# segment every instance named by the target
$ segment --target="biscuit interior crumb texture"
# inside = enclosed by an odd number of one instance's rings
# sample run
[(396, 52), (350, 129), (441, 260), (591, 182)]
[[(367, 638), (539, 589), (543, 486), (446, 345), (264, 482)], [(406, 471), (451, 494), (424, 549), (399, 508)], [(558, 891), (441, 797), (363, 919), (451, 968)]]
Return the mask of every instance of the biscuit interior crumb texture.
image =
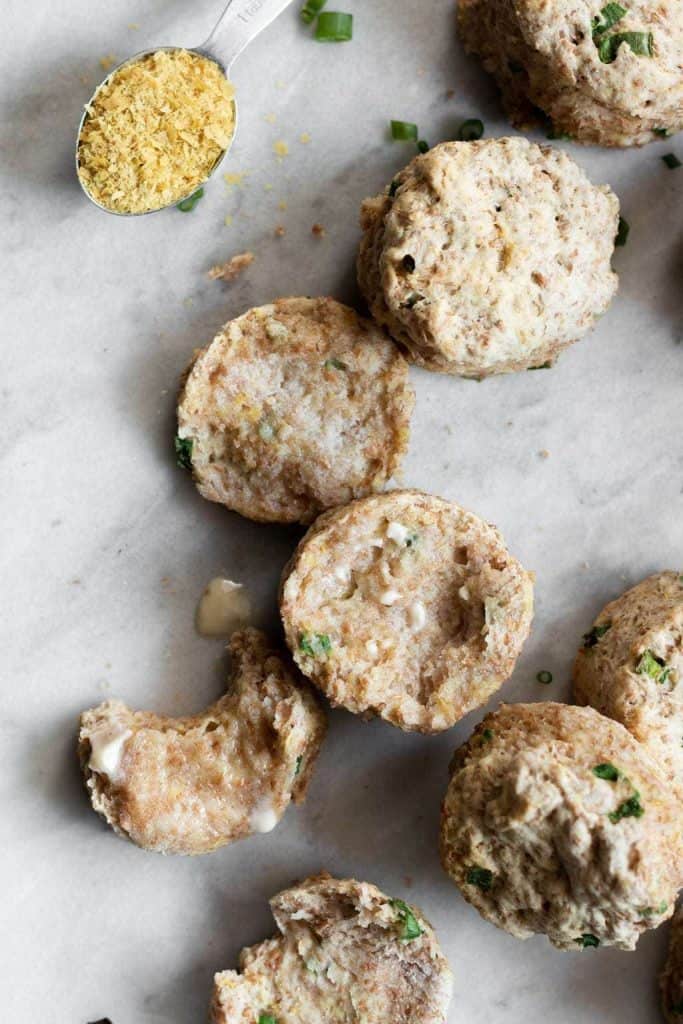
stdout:
[(520, 939), (543, 932), (557, 948), (569, 950), (598, 945), (633, 949), (641, 933), (670, 917), (683, 879), (681, 808), (674, 790), (649, 752), (620, 725), (591, 709), (551, 703), (505, 705), (485, 718), (467, 743), (455, 752), (451, 778), (442, 809), (441, 856), (443, 865), (465, 897), (489, 921)]
[[(544, 112), (556, 135), (565, 134), (578, 142), (623, 147), (656, 141), (664, 131), (671, 134), (683, 128), (683, 6), (679, 0), (629, 0), (620, 5), (586, 0), (458, 0), (458, 27), (467, 51), (480, 55), (485, 69), (496, 77), (508, 116), (517, 128), (532, 127)], [(633, 32), (652, 36), (652, 54), (636, 53), (626, 41), (619, 45), (608, 63), (600, 59), (599, 42), (609, 37)], [(605, 7), (617, 8), (618, 19), (607, 31), (595, 33), (594, 20)]]
[(381, 488), (396, 470), (407, 447), (410, 416), (414, 401), (405, 361), (385, 333), (347, 307), (331, 299), (288, 298), (251, 310), (226, 325), (210, 346), (196, 356), (181, 391), (178, 408), (178, 431), (182, 439), (192, 439), (192, 471), (202, 496), (224, 504), (250, 518), (263, 521), (309, 522), (322, 510)]
[(234, 129), (234, 90), (216, 63), (186, 50), (161, 50), (123, 66), (112, 74), (98, 90), (88, 106), (78, 145), (78, 174), (83, 186), (96, 202), (110, 210), (121, 213), (143, 213), (177, 202), (195, 190), (207, 177), (230, 142)]
[(364, 201), (361, 212), (362, 238), (358, 261), (358, 282), (373, 315), (407, 351), (415, 362), (433, 370), (477, 378), (539, 366), (554, 359), (561, 350), (585, 334), (608, 306), (616, 290), (618, 280), (610, 265), (618, 223), (618, 201), (608, 186), (594, 187), (576, 163), (563, 152), (518, 137), (480, 141), (443, 143), (411, 161), (384, 193)]
[(173, 719), (142, 711), (135, 712), (119, 701), (109, 701), (82, 714), (78, 751), (93, 808), (120, 834), (143, 848), (164, 853), (201, 854), (257, 832), (271, 831), (291, 802), (303, 799), (325, 731), (325, 718), (312, 693), (285, 660), (268, 645), (265, 635), (252, 628), (233, 635), (230, 644), (234, 679), (229, 692), (199, 716)]
[(589, 704), (605, 715), (620, 722), (640, 741), (646, 744), (654, 757), (683, 791), (683, 575), (668, 570), (645, 579), (610, 603), (600, 612), (586, 643), (579, 650), (574, 667), (574, 696), (578, 704)]
[(683, 908), (679, 907), (671, 923), (668, 957), (664, 968), (660, 976), (660, 985), (662, 1008), (664, 1016), (668, 1024), (680, 1024), (683, 1014)]
[(337, 1024), (400, 1024), (444, 1024), (451, 993), (452, 975), (433, 931), (419, 909), (385, 895), (373, 885), (352, 880), (339, 880), (322, 873), (276, 895), (270, 902), (280, 935), (241, 951), (239, 971), (226, 971), (216, 974), (210, 1016), (212, 1024), (255, 1024), (258, 1020), (297, 1024), (333, 1021)]
[(365, 499), (321, 516), (303, 539), (283, 575), (280, 607), (288, 645), (302, 671), (320, 687), (331, 701), (359, 714), (375, 714), (406, 730), (436, 732), (450, 727), (469, 711), (485, 702), (511, 673), (530, 628), (533, 602), (532, 577), (509, 553), (498, 530), (453, 503), (416, 491), (395, 491)]

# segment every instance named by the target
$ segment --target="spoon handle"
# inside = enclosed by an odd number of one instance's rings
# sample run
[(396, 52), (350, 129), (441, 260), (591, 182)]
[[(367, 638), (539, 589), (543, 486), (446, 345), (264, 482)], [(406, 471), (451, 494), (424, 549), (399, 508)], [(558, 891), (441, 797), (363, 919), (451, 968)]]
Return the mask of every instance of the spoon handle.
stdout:
[(224, 68), (227, 74), (236, 58), (248, 44), (264, 29), (290, 4), (292, 0), (229, 0), (219, 20), (207, 40), (197, 49), (218, 60)]

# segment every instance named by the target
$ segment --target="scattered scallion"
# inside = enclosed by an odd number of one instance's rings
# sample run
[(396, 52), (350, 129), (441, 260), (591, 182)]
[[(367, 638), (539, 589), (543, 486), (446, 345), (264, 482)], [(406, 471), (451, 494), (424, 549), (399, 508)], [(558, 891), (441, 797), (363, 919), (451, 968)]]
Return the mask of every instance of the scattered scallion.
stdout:
[(640, 675), (646, 675), (653, 679), (656, 683), (663, 684), (666, 682), (670, 672), (670, 668), (666, 666), (666, 662), (648, 649), (640, 657), (635, 669), (636, 673)]
[(415, 270), (416, 264), (413, 256), (409, 254), (405, 254), (402, 258), (402, 264), (403, 268), (406, 272), (411, 273)]
[(331, 651), (332, 645), (328, 634), (304, 633), (299, 637), (299, 649), (305, 654), (311, 657), (316, 657), (327, 654)]
[(397, 179), (394, 179), (390, 184), (388, 192), (389, 197), (392, 198), (394, 197), (399, 186), (399, 183)]
[(674, 153), (669, 153), (662, 156), (662, 160), (669, 169), (675, 169), (681, 167), (682, 163)]
[(342, 42), (351, 40), (353, 33), (353, 15), (345, 12), (321, 12), (318, 17), (315, 33), (315, 40), (322, 42)]
[(396, 911), (402, 927), (400, 939), (405, 942), (411, 941), (423, 934), (423, 930), (409, 906), (403, 900), (395, 899), (391, 901), (391, 905)]
[(300, 11), (300, 19), (306, 24), (311, 24), (315, 18), (325, 5), (326, 0), (306, 0)]
[(617, 2), (610, 2), (603, 7), (598, 15), (593, 18), (591, 24), (591, 30), (594, 39), (612, 27), (627, 14), (627, 9), (623, 7)]
[(553, 679), (553, 676), (551, 672), (546, 670), (542, 670), (537, 673), (536, 678), (538, 682), (546, 685), (552, 683)]
[(301, 770), (302, 765), (303, 761), (303, 755), (299, 755), (296, 759), (295, 765), (294, 776), (298, 776)]
[(204, 190), (202, 186), (190, 196), (176, 204), (176, 208), (182, 212), (191, 212), (204, 194)]
[(583, 948), (588, 948), (592, 947), (596, 948), (600, 945), (600, 941), (597, 937), (590, 933), (584, 933), (574, 941)]
[(619, 47), (623, 44), (627, 44), (635, 55), (653, 57), (653, 34), (648, 32), (631, 31), (617, 33), (607, 36), (599, 36), (598, 53), (601, 62), (607, 64), (615, 61)]
[(335, 369), (339, 371), (346, 371), (348, 368), (347, 364), (340, 360), (336, 358), (330, 358), (325, 360), (323, 365), (325, 369)]
[(474, 865), (468, 869), (466, 875), (466, 883), (475, 886), (484, 892), (490, 891), (493, 879), (493, 873), (488, 869)]
[(174, 441), (176, 459), (176, 463), (179, 468), (189, 470), (193, 469), (191, 460), (193, 447), (193, 439), (189, 438), (182, 438), (176, 434)]
[(422, 154), (427, 153), (430, 147), (426, 140), (417, 140), (417, 147), (418, 151)]
[(640, 794), (636, 790), (633, 795), (619, 804), (615, 811), (609, 813), (608, 816), (610, 821), (615, 824), (625, 818), (630, 817), (641, 818), (645, 812), (640, 802)]
[(617, 782), (621, 776), (620, 770), (610, 762), (605, 762), (597, 765), (592, 769), (593, 774), (599, 778), (611, 782)]
[(459, 141), (475, 141), (481, 139), (484, 133), (484, 127), (483, 122), (479, 119), (466, 119), (459, 127), (457, 137)]
[(277, 1018), (271, 1014), (267, 1013), (260, 1013), (258, 1020), (258, 1024), (278, 1024)]
[(488, 728), (483, 730), (481, 736), (482, 742), (489, 742), (493, 738), (494, 734), (492, 730)]
[(418, 128), (416, 124), (410, 122), (398, 120), (391, 120), (390, 125), (392, 139), (396, 141), (418, 141)]
[(653, 133), (661, 138), (665, 138), (669, 136), (669, 129), (665, 127), (658, 127), (653, 129)]
[(597, 645), (599, 641), (607, 632), (611, 627), (611, 622), (607, 622), (599, 625), (594, 625), (589, 632), (583, 635), (582, 640), (582, 647), (585, 649), (589, 649)]

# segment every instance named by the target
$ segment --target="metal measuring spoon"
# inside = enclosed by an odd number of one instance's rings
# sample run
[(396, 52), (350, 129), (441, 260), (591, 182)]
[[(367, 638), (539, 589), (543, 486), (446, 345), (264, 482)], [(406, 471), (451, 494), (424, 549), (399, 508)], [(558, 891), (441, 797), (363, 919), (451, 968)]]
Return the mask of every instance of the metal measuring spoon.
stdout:
[[(82, 129), (88, 115), (87, 107), (92, 103), (99, 89), (123, 67), (160, 51), (185, 50), (211, 60), (218, 65), (227, 78), (235, 60), (248, 44), (264, 29), (290, 4), (292, 0), (229, 0), (219, 20), (205, 42), (196, 47), (159, 46), (138, 53), (122, 62), (109, 72), (94, 91), (83, 113), (78, 130), (75, 159), (78, 173), (78, 154)], [(117, 216), (143, 216), (175, 205), (187, 199), (206, 183), (221, 163), (231, 147), (237, 130), (237, 105), (233, 97), (233, 129), (229, 144), (216, 161), (206, 178), (195, 186), (190, 193), (160, 207), (136, 213), (129, 213), (113, 210), (97, 202), (87, 190), (77, 173), (82, 190), (90, 201), (99, 208)]]

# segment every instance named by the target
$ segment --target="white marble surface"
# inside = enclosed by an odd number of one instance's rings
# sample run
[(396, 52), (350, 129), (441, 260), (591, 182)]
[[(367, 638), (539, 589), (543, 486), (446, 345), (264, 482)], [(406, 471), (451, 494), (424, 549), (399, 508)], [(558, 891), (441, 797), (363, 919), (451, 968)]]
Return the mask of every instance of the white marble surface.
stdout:
[[(112, 218), (85, 202), (73, 177), (72, 154), (80, 106), (101, 74), (98, 59), (162, 43), (196, 44), (220, 12), (219, 0), (5, 1), (1, 42), (3, 303), (2, 448), (3, 547), (2, 835), (2, 1024), (82, 1024), (108, 1015), (115, 1024), (186, 1024), (203, 1020), (213, 971), (234, 965), (238, 949), (271, 933), (267, 897), (294, 878), (322, 868), (367, 879), (419, 903), (435, 924), (456, 975), (450, 1022), (654, 1024), (658, 1019), (654, 978), (664, 950), (665, 932), (645, 936), (636, 952), (558, 953), (542, 937), (522, 944), (481, 921), (440, 871), (436, 848), (438, 812), (451, 750), (470, 732), (479, 713), (437, 739), (410, 736), (336, 712), (306, 806), (289, 812), (277, 831), (193, 861), (147, 854), (115, 838), (88, 809), (73, 756), (76, 715), (108, 695), (171, 713), (197, 710), (222, 691), (221, 643), (200, 639), (192, 629), (195, 604), (206, 582), (220, 571), (250, 583), (259, 624), (276, 624), (275, 582), (299, 532), (255, 525), (201, 500), (172, 457), (174, 389), (188, 357), (229, 316), (281, 294), (330, 293), (353, 302), (358, 203), (384, 185), (413, 150), (386, 140), (388, 118), (414, 119), (432, 143), (449, 136), (467, 116), (482, 116), (489, 135), (507, 132), (491, 84), (453, 39), (452, 0), (344, 0), (356, 16), (355, 39), (347, 46), (323, 47), (308, 39), (292, 7), (240, 60), (235, 73), (242, 125), (226, 171), (249, 172), (242, 189), (229, 190), (218, 177), (192, 215), (169, 212), (132, 221)], [(677, 231), (683, 171), (667, 171), (659, 155), (683, 147), (676, 138), (633, 153), (570, 148), (595, 181), (611, 181), (631, 225), (630, 243), (615, 256), (622, 284), (615, 304), (592, 335), (563, 356), (555, 369), (477, 383), (413, 373), (418, 398), (405, 481), (457, 500), (499, 525), (514, 553), (538, 573), (534, 632), (503, 695), (507, 699), (567, 698), (570, 664), (579, 636), (605, 601), (649, 572), (681, 564), (681, 249)], [(257, 253), (255, 265), (230, 287), (206, 279), (210, 265), (246, 248)], [(556, 676), (549, 689), (533, 681), (541, 667)], [(271, 147), (286, 139), (291, 155), (278, 163)], [(327, 228), (323, 241), (310, 236), (315, 220)]]

